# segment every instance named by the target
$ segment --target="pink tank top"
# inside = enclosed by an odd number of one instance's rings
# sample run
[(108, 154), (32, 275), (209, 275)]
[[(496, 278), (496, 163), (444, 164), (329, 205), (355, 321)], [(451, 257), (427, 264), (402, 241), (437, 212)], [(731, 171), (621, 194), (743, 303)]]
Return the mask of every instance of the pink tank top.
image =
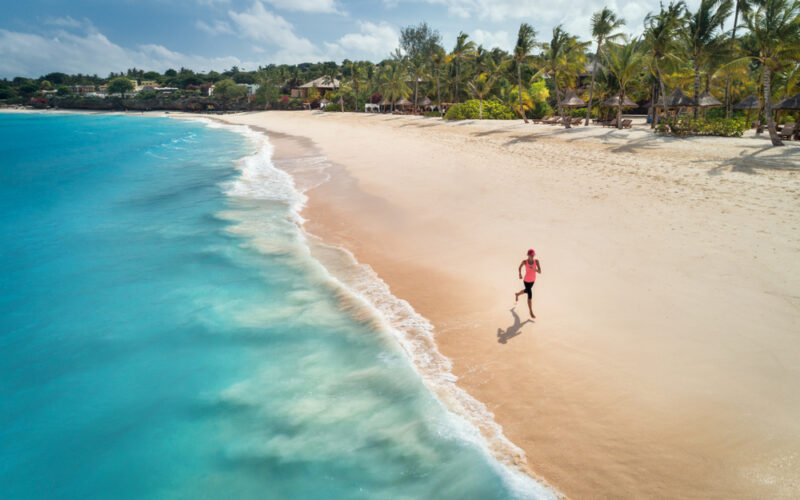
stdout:
[(535, 261), (531, 264), (526, 258), (525, 263), (526, 271), (524, 281), (530, 283), (535, 282), (536, 276), (536, 265)]

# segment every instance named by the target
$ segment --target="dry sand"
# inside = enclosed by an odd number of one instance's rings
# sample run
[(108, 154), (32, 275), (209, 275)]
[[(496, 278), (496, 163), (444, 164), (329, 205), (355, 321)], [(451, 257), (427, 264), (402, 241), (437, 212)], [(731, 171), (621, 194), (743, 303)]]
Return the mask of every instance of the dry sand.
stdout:
[[(800, 144), (773, 149), (765, 138), (696, 138), (683, 140), (653, 137), (643, 124), (625, 132), (594, 127), (569, 130), (517, 122), (450, 122), (412, 117), (298, 112), (264, 112), (224, 116), (225, 121), (262, 127), (273, 135), (278, 163), (292, 172), (293, 157), (324, 155), (331, 163), (328, 182), (308, 192), (307, 229), (330, 243), (348, 248), (434, 324), (440, 351), (451, 359), (460, 385), (490, 408), (508, 438), (525, 450), (530, 470), (573, 498), (800, 498)], [(522, 288), (516, 270), (529, 246), (535, 248), (544, 268), (534, 288), (535, 322), (528, 321), (524, 295), (515, 310), (512, 293)]]

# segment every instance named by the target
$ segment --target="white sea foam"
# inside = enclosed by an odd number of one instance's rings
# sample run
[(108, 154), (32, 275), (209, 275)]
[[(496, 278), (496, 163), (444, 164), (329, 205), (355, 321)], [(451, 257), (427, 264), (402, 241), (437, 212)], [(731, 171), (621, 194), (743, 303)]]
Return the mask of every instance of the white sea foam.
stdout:
[[(238, 223), (231, 230), (251, 238), (253, 247), (265, 253), (288, 256), (294, 264), (306, 269), (337, 292), (344, 307), (350, 310), (360, 319), (377, 324), (394, 338), (406, 354), (424, 383), (444, 405), (452, 422), (442, 433), (478, 444), (487, 454), (513, 493), (520, 498), (558, 498), (554, 491), (521, 471), (526, 461), (524, 452), (506, 438), (487, 407), (456, 385), (457, 377), (451, 373), (451, 361), (439, 352), (435, 342), (433, 325), (414, 310), (408, 302), (393, 295), (388, 285), (367, 265), (358, 262), (347, 249), (327, 245), (305, 232), (300, 212), (308, 198), (303, 193), (326, 179), (324, 157), (314, 156), (300, 159), (292, 165), (325, 174), (317, 177), (323, 180), (299, 187), (290, 174), (276, 167), (272, 161), (273, 147), (266, 136), (246, 126), (225, 125), (211, 120), (198, 119), (210, 127), (230, 129), (246, 137), (257, 147), (257, 152), (242, 159), (239, 164), (240, 176), (225, 187), (227, 196), (244, 200), (277, 201), (289, 206), (290, 221), (253, 220), (233, 211), (222, 216)], [(292, 238), (276, 242), (275, 238), (258, 238), (261, 234), (273, 234), (280, 222), (290, 222), (296, 231)], [(311, 246), (322, 255), (328, 254), (335, 263), (330, 270), (311, 256)], [(330, 266), (327, 258), (322, 259)]]

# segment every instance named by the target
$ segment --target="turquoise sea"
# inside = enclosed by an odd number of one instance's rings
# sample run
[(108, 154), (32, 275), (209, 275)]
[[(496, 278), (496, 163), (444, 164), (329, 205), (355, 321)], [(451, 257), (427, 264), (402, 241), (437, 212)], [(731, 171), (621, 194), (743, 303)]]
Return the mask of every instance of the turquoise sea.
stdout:
[[(312, 254), (296, 213), (304, 198), (287, 174), (271, 165), (269, 141), (254, 132), (165, 117), (0, 113), (0, 499), (142, 499), (157, 498), (448, 499), (551, 498), (552, 492), (501, 463), (494, 445), (476, 430), (486, 412), (465, 394), (447, 392), (452, 379), (425, 369), (438, 354), (417, 358), (420, 339), (402, 335), (403, 325), (393, 317), (403, 301), (371, 305), (368, 294), (331, 274)], [(388, 290), (375, 278), (369, 289)]]

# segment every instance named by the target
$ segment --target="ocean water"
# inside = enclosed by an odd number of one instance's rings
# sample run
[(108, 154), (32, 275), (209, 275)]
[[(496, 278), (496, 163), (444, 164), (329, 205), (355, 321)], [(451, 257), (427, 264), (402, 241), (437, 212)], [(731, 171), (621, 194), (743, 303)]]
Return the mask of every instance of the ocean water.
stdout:
[[(333, 276), (311, 253), (297, 213), (304, 199), (287, 174), (271, 165), (269, 141), (250, 131), (159, 117), (92, 115), (0, 114), (0, 499), (291, 498), (355, 499), (360, 498), (546, 498), (553, 493), (491, 455), (498, 448), (483, 436), (497, 431), (481, 407), (464, 394), (448, 391), (453, 379), (430, 365), (437, 355), (419, 357), (420, 337), (404, 337), (396, 312), (404, 307), (365, 267), (352, 267), (359, 280)], [(366, 289), (383, 293), (382, 303), (372, 304)]]

